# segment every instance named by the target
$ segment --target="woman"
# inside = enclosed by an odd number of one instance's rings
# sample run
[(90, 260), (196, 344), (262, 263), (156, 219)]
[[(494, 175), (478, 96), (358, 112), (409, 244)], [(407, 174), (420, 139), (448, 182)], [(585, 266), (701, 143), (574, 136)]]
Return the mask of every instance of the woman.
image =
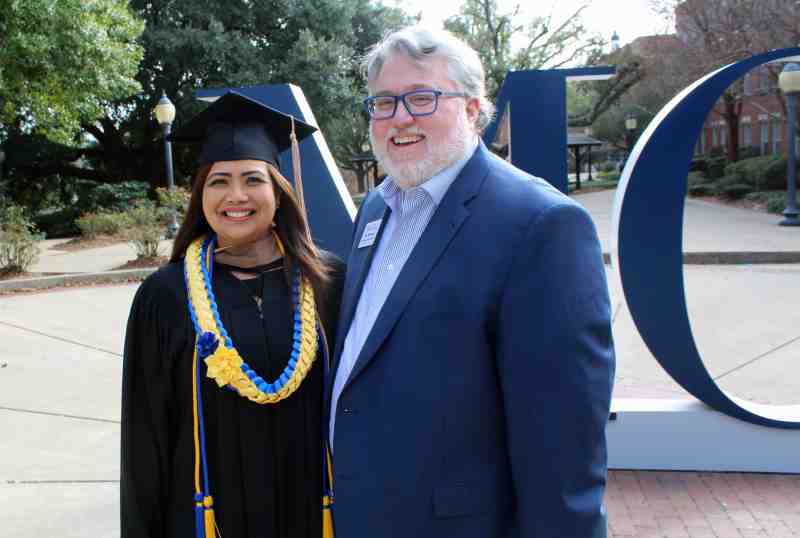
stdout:
[(203, 143), (202, 164), (195, 178), (186, 218), (176, 237), (170, 263), (144, 281), (134, 299), (126, 335), (123, 374), (121, 519), (122, 537), (185, 537), (194, 536), (318, 538), (322, 535), (323, 447), (322, 395), (326, 353), (341, 293), (341, 266), (313, 246), (302, 202), (278, 170), (278, 153), (288, 147), (295, 131), (300, 139), (315, 129), (231, 91), (188, 123), (172, 140)]

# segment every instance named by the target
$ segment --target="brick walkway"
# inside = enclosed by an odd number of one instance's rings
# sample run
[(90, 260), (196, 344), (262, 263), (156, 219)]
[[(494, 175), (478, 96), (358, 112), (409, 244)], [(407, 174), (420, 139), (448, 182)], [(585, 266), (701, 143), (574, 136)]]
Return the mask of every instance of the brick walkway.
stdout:
[(730, 473), (611, 471), (606, 496), (609, 518), (609, 536), (616, 538), (626, 537), (649, 538), (660, 537), (725, 538), (762, 537), (800, 537), (800, 475), (787, 475)]

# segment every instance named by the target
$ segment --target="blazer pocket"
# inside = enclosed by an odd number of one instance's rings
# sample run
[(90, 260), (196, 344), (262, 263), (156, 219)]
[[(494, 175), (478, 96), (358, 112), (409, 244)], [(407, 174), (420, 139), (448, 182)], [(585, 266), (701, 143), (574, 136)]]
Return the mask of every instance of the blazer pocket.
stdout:
[(481, 483), (471, 483), (467, 484), (458, 484), (436, 487), (433, 494), (434, 514), (438, 518), (460, 517), (492, 511), (497, 509), (498, 505), (502, 505), (504, 496), (494, 489)]

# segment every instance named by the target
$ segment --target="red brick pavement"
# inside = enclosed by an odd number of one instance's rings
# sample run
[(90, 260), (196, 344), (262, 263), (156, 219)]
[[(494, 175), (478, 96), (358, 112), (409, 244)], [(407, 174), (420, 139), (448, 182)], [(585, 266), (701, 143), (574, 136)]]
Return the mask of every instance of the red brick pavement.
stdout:
[(626, 537), (649, 538), (661, 537), (708, 538), (791, 537), (800, 536), (800, 475), (780, 475), (774, 474), (624, 471), (610, 471), (606, 497), (609, 519), (609, 537), (618, 538)]

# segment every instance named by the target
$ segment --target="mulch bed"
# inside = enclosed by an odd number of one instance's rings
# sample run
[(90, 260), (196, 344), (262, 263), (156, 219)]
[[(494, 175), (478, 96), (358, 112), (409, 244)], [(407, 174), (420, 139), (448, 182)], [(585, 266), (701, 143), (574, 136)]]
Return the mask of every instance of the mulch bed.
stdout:
[(584, 184), (582, 184), (581, 189), (572, 191), (568, 194), (572, 195), (581, 194), (585, 194), (609, 190), (612, 190), (616, 187), (595, 187), (590, 184), (587, 186)]
[(692, 199), (734, 207), (765, 213), (768, 213), (766, 209), (766, 202), (755, 201), (746, 199), (731, 199), (718, 196), (699, 196), (690, 198)]
[(37, 276), (36, 274), (28, 272), (22, 271), (9, 271), (4, 269), (0, 269), (0, 281), (13, 279), (20, 278), (27, 278)]
[(86, 288), (107, 287), (118, 286), (140, 282), (145, 278), (137, 277), (131, 277), (127, 279), (114, 282), (96, 281), (98, 282), (67, 282), (59, 285), (42, 288), (20, 288), (8, 290), (0, 289), (0, 298), (5, 297), (19, 295), (34, 295), (69, 290), (80, 288)]

